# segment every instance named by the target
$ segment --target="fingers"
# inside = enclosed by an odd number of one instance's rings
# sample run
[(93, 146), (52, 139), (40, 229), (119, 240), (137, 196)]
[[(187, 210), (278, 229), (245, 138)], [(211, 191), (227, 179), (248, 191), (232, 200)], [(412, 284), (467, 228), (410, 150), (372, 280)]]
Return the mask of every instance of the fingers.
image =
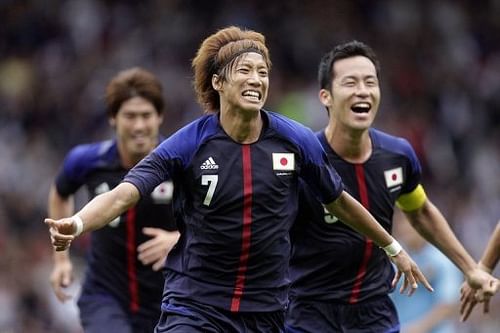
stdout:
[(166, 257), (164, 257), (154, 263), (152, 267), (154, 271), (158, 271), (162, 269), (165, 265), (166, 259)]
[(470, 299), (467, 300), (461, 304), (460, 312), (461, 314), (461, 321), (464, 322), (467, 320), (471, 313), (473, 309), (477, 302), (474, 300), (469, 300)]
[(401, 277), (402, 273), (400, 270), (397, 270), (396, 274), (393, 280), (392, 279), (391, 287), (394, 288), (395, 288), (395, 287), (399, 281)]
[(155, 236), (164, 231), (162, 230), (164, 229), (148, 227), (144, 227), (143, 229), (142, 227), (142, 232), (146, 235), (151, 236)]
[(417, 278), (418, 282), (422, 283), (426, 289), (432, 292), (434, 291), (433, 287), (432, 286), (428, 281), (424, 275), (420, 270), (419, 268), (415, 266), (414, 271), (415, 269), (415, 274)]
[(489, 313), (489, 307), (490, 299), (488, 299), (484, 301), (483, 312), (484, 313), (486, 314)]
[(67, 224), (51, 219), (47, 218), (43, 222), (49, 226), (49, 230), (51, 242), (53, 246), (56, 251), (63, 251), (68, 249), (75, 237), (73, 235), (61, 233), (62, 228), (65, 232), (68, 228)]

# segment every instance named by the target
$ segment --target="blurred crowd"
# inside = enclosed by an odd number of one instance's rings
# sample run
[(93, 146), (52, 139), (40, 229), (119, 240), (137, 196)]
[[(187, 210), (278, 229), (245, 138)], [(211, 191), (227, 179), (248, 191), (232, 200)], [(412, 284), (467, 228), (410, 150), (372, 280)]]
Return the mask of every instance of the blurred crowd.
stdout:
[[(487, 239), (500, 217), (500, 19), (500, 1), (444, 0), (337, 0), (238, 1), (154, 0), (0, 0), (0, 226), (0, 332), (78, 332), (74, 307), (57, 305), (50, 291), (51, 249), (46, 228), (43, 224), (49, 187), (66, 151), (76, 144), (111, 137), (103, 102), (105, 84), (119, 70), (133, 66), (142, 66), (153, 72), (163, 81), (167, 103), (163, 132), (166, 136), (202, 113), (192, 91), (190, 62), (201, 40), (219, 28), (236, 25), (260, 31), (266, 36), (273, 63), (267, 108), (285, 114), (318, 130), (326, 123), (326, 112), (317, 99), (316, 70), (321, 56), (335, 44), (356, 38), (372, 46), (378, 54), (382, 67), (382, 104), (376, 127), (407, 138), (415, 148), (424, 168), (424, 184), (429, 195), (445, 214), (460, 239), (475, 258), (479, 258)], [(457, 332), (499, 332), (499, 316), (479, 316), (478, 310), (467, 325), (457, 323)], [(500, 303), (497, 296), (491, 311), (500, 311)], [(85, 253), (85, 241), (72, 251)]]

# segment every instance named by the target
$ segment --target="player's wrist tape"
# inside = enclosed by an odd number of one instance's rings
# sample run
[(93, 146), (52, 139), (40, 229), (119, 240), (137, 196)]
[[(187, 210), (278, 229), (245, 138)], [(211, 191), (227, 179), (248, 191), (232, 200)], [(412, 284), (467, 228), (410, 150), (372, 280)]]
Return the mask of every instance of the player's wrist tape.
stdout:
[(397, 240), (394, 239), (390, 244), (384, 247), (383, 248), (387, 255), (393, 257), (397, 255), (401, 252), (402, 248), (402, 247)]
[(72, 218), (75, 223), (75, 232), (72, 234), (76, 237), (80, 235), (82, 233), (83, 229), (83, 222), (81, 218), (77, 215), (74, 215)]
[(490, 274), (492, 273), (492, 269), (483, 264), (480, 260), (479, 262), (478, 264), (478, 268)]

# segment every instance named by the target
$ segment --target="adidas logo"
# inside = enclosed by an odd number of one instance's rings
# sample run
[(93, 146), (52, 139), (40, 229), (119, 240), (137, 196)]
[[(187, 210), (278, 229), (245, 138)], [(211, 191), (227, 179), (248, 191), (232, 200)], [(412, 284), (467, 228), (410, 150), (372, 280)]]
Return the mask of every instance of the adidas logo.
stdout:
[(216, 163), (212, 157), (209, 157), (200, 167), (200, 169), (205, 170), (214, 170), (219, 168), (219, 167)]

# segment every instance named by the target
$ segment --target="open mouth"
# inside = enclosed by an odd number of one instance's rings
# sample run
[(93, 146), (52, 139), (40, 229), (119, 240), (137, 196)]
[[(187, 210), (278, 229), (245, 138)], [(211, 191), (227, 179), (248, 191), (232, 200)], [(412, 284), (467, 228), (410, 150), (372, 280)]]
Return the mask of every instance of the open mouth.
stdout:
[(371, 107), (370, 103), (364, 102), (360, 103), (353, 104), (351, 107), (351, 110), (356, 113), (367, 113), (370, 111)]
[(243, 96), (248, 99), (256, 101), (260, 101), (262, 97), (261, 93), (257, 91), (253, 90), (245, 90), (244, 92), (243, 90), (242, 96)]

